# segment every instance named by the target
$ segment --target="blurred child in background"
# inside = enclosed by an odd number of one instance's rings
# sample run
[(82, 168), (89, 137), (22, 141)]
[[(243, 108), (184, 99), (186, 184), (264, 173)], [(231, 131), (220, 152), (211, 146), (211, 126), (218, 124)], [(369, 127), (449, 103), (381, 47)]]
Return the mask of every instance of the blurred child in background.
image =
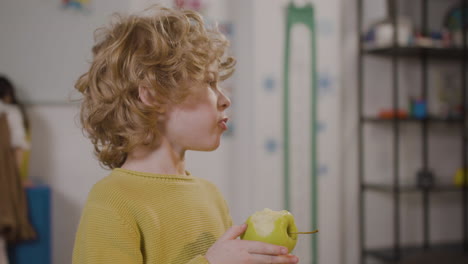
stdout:
[(36, 234), (29, 222), (28, 215), (28, 211), (25, 193), (23, 188), (24, 180), (20, 179), (20, 172), (24, 166), (25, 154), (29, 148), (29, 144), (26, 135), (26, 131), (28, 128), (28, 122), (24, 110), (17, 100), (15, 94), (15, 90), (12, 84), (6, 77), (0, 76), (0, 264), (7, 264), (6, 246), (6, 242), (13, 243), (34, 238)]

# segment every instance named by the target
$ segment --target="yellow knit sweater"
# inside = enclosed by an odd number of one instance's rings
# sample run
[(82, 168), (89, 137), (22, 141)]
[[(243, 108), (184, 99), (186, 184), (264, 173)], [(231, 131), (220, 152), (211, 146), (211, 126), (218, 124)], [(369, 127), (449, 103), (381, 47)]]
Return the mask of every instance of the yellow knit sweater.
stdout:
[(73, 264), (190, 264), (208, 263), (204, 256), (208, 249), (232, 224), (226, 203), (217, 188), (211, 183), (203, 179), (191, 176), (162, 175), (138, 172), (121, 169), (114, 169), (111, 174), (96, 184), (91, 191), (83, 211), (76, 237), (73, 255)]

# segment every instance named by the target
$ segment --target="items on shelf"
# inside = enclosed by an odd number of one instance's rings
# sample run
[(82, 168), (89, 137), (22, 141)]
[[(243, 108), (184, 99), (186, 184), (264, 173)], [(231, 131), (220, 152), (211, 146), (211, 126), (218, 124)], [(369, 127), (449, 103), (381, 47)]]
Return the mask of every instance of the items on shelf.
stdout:
[[(463, 15), (467, 15), (468, 17), (468, 9), (462, 15), (462, 8), (460, 4), (457, 4), (446, 12), (445, 17), (441, 26), (441, 30), (435, 30), (424, 34), (421, 32), (414, 29), (413, 25), (409, 19), (404, 17), (400, 17), (396, 18), (395, 23), (397, 27), (397, 43), (399, 47), (437, 48), (459, 48), (463, 46), (463, 32), (467, 30), (467, 25), (462, 26)], [(369, 48), (388, 48), (393, 46), (394, 28), (394, 24), (391, 18), (387, 18), (373, 23), (364, 35), (364, 43)]]
[(438, 71), (433, 75), (435, 79), (434, 81), (436, 88), (437, 95), (435, 103), (436, 107), (436, 114), (444, 118), (460, 118), (463, 114), (463, 109), (461, 87), (461, 81), (459, 75), (454, 73), (450, 71), (444, 71), (440, 70), (442, 71)]
[(434, 103), (434, 110), (429, 113), (429, 109), (427, 100), (417, 97), (410, 97), (409, 102), (409, 111), (402, 109), (393, 110), (382, 108), (378, 114), (378, 118), (383, 119), (405, 119), (409, 118), (420, 119), (426, 119), (430, 117), (436, 117), (440, 119), (456, 119), (461, 118), (463, 111), (463, 107), (461, 103), (461, 96), (457, 77), (449, 74), (438, 73), (436, 76), (437, 97)]
[(382, 119), (392, 119), (396, 118), (399, 119), (403, 119), (408, 118), (408, 111), (401, 109), (396, 110), (390, 109), (382, 109), (379, 113), (378, 117)]
[(410, 101), (410, 111), (411, 117), (413, 117), (417, 119), (423, 119), (428, 117), (427, 105), (427, 101), (423, 99), (418, 98), (420, 99), (411, 98)]
[[(450, 31), (446, 29), (438, 31), (433, 31), (426, 35), (422, 34), (421, 32), (415, 31), (414, 33), (404, 29), (402, 33), (398, 33), (398, 47), (405, 47), (428, 48), (445, 48), (462, 47), (462, 31)], [(366, 47), (371, 49), (380, 48), (388, 48), (393, 46), (393, 25), (385, 24), (386, 25), (381, 25), (371, 29), (365, 34), (364, 39)]]
[(458, 3), (451, 8), (447, 11), (444, 17), (443, 23), (443, 27), (447, 29), (451, 33), (452, 45), (456, 47), (462, 47), (463, 43), (463, 31), (466, 31), (468, 25), (463, 25), (463, 15), (468, 16), (468, 8), (463, 12), (462, 4)]
[(467, 170), (459, 169), (458, 169), (454, 177), (454, 184), (459, 187), (468, 187), (468, 181), (465, 181), (465, 174)]
[[(364, 40), (366, 44), (375, 47), (388, 47), (393, 45), (394, 27), (391, 19), (384, 19), (373, 24), (364, 36)], [(402, 46), (406, 46), (410, 45), (411, 40), (413, 33), (413, 28), (412, 24), (410, 20), (406, 18), (401, 17), (398, 18), (396, 23), (398, 28), (397, 30), (398, 38), (398, 45)]]

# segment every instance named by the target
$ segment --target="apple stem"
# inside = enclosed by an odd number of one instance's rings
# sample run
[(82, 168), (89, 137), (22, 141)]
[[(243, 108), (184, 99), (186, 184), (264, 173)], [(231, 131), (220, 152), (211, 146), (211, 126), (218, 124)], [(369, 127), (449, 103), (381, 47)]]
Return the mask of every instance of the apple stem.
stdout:
[(292, 232), (289, 234), (312, 234), (317, 233), (320, 231), (318, 229), (310, 232)]

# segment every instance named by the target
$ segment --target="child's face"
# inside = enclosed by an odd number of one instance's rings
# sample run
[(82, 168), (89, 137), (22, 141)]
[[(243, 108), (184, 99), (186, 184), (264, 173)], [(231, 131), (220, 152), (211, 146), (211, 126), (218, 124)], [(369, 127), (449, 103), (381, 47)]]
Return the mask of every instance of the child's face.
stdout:
[(190, 93), (186, 99), (181, 103), (173, 106), (169, 109), (165, 132), (168, 140), (176, 147), (182, 150), (188, 150), (209, 151), (214, 150), (219, 146), (222, 133), (227, 129), (226, 125), (227, 121), (225, 110), (230, 106), (231, 102), (218, 87), (218, 71), (217, 67), (214, 63), (208, 69), (205, 80), (201, 82), (190, 83)]

